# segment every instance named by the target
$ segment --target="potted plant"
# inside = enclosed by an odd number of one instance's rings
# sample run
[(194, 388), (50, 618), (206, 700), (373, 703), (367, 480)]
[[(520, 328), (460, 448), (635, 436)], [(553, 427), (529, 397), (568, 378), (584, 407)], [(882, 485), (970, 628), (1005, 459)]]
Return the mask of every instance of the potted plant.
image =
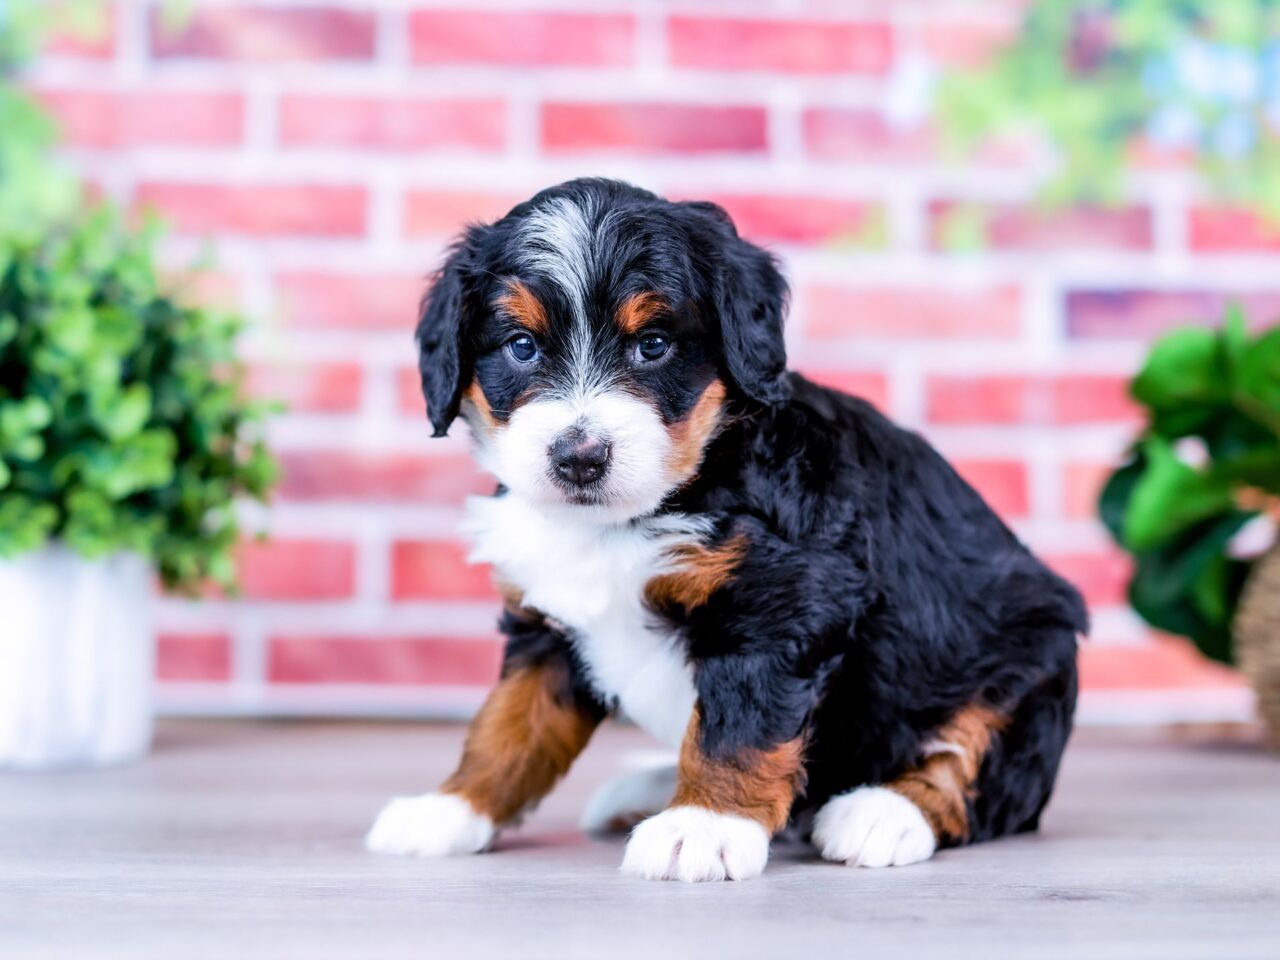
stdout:
[(0, 628), (0, 767), (114, 762), (139, 755), (149, 744), (153, 630), (146, 612), (155, 571), (166, 588), (194, 590), (208, 582), (233, 585), (232, 551), (239, 537), (233, 506), (241, 495), (264, 499), (276, 473), (255, 427), (262, 408), (244, 397), (243, 366), (234, 353), (237, 319), (183, 304), (158, 289), (147, 236), (122, 230), (110, 210), (102, 209), (32, 241), (0, 240)]
[(1131, 394), (1147, 410), (1148, 422), (1127, 463), (1113, 473), (1100, 496), (1101, 517), (1119, 544), (1133, 555), (1135, 566), (1128, 594), (1134, 609), (1156, 628), (1190, 638), (1207, 657), (1226, 663), (1238, 663), (1253, 682), (1272, 743), (1280, 747), (1280, 550), (1274, 521), (1280, 517), (1280, 326), (1251, 335), (1240, 310), (1232, 308), (1220, 330), (1201, 326), (1172, 331), (1154, 344), (1146, 364), (1132, 384)]
[(141, 755), (150, 743), (153, 630), (147, 611), (156, 574), (167, 588), (194, 591), (208, 583), (233, 584), (232, 552), (239, 535), (233, 506), (242, 495), (263, 499), (274, 481), (274, 465), (256, 432), (262, 408), (244, 398), (243, 366), (234, 353), (237, 319), (184, 304), (161, 288), (152, 259), (153, 231), (128, 228), (110, 208), (89, 204), (74, 183), (49, 167), (50, 126), (40, 112), (2, 77), (7, 58), (24, 46), (0, 16), (0, 384), (0, 767), (36, 768), (116, 762)]

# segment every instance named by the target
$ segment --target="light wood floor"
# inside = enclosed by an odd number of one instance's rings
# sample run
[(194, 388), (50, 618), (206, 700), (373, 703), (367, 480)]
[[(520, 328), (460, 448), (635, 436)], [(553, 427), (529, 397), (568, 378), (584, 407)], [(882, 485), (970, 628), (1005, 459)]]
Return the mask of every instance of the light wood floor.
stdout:
[(0, 958), (52, 960), (223, 958), (425, 958), (836, 957), (988, 958), (992, 957), (1280, 959), (1280, 760), (1241, 743), (1180, 743), (1154, 735), (1087, 732), (1074, 742), (1042, 834), (940, 854), (932, 863), (873, 872), (824, 864), (801, 846), (778, 846), (764, 877), (745, 883), (695, 886), (639, 882), (616, 875), (622, 841), (586, 840), (572, 827), (588, 791), (646, 743), (635, 730), (604, 730), (570, 778), (520, 832), (504, 836), (496, 853), (465, 859), (414, 861), (365, 855), (358, 842), (372, 815), (389, 794), (431, 787), (449, 770), (462, 729), (421, 725), (215, 722), (182, 721), (162, 724), (156, 752), (146, 764), (98, 773), (0, 776)]

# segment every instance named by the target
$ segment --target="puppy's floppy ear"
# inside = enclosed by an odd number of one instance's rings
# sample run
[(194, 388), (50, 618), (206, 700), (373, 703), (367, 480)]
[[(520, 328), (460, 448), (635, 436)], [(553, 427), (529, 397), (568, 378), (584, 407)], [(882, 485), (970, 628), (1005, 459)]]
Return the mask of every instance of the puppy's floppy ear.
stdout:
[(419, 349), (419, 367), (423, 392), (434, 437), (444, 437), (457, 415), (462, 391), (470, 375), (470, 357), (465, 338), (469, 310), (467, 292), (471, 244), (476, 228), (472, 228), (454, 247), (423, 298), (416, 336)]
[(783, 323), (789, 289), (772, 255), (740, 237), (729, 215), (715, 203), (692, 202), (684, 205), (699, 216), (713, 233), (716, 260), (714, 297), (719, 316), (724, 356), (729, 375), (742, 393), (761, 403), (770, 405), (784, 402), (790, 395), (790, 388), (785, 376), (786, 358)]

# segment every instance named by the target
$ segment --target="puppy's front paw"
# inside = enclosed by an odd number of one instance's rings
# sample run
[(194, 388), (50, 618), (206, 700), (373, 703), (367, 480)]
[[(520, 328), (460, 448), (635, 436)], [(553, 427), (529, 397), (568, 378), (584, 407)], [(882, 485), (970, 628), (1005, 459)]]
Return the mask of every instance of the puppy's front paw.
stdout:
[(748, 879), (760, 875), (768, 859), (769, 835), (762, 825), (753, 820), (692, 806), (668, 808), (637, 826), (628, 840), (621, 869), (624, 874), (641, 878), (693, 882)]
[(365, 847), (370, 852), (425, 857), (434, 857), (477, 853), (487, 848), (492, 841), (495, 831), (493, 822), (488, 817), (476, 812), (464, 798), (451, 794), (431, 793), (419, 796), (393, 798), (381, 811), (365, 839)]
[(859, 788), (831, 800), (817, 813), (811, 838), (825, 859), (866, 867), (901, 866), (928, 860), (937, 848), (933, 831), (916, 805), (902, 795), (884, 787), (867, 786)]

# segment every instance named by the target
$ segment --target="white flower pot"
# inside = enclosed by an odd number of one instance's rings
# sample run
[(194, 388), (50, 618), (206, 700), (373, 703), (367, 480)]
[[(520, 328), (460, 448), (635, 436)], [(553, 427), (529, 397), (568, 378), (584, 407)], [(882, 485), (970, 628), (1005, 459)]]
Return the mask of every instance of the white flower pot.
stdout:
[(151, 615), (152, 574), (148, 563), (138, 556), (122, 554), (88, 561), (66, 548), (57, 546), (0, 562), (0, 769), (44, 769), (106, 765), (138, 758), (148, 751), (152, 733), (152, 681), (155, 655)]

